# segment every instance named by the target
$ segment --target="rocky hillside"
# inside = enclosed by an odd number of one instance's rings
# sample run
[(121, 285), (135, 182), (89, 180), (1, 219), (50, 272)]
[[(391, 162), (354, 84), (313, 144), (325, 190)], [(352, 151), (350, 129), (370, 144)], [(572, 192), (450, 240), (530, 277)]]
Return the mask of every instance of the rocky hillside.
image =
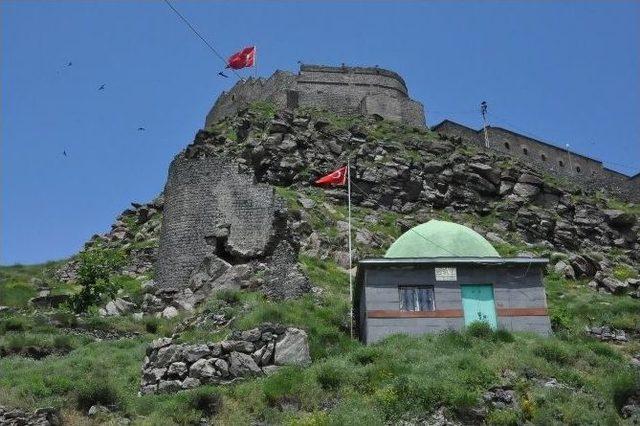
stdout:
[[(299, 247), (298, 264), (310, 284), (310, 293), (273, 298), (268, 264), (256, 259), (246, 268), (224, 266), (225, 271), (243, 269), (243, 273), (216, 275), (216, 286), (193, 304), (155, 290), (153, 270), (163, 210), (163, 196), (147, 204), (134, 204), (119, 217), (109, 233), (92, 237), (83, 253), (120, 253), (123, 257), (104, 279), (112, 288), (85, 313), (71, 313), (65, 300), (80, 293), (91, 260), (106, 258), (80, 255), (62, 265), (3, 268), (0, 287), (0, 348), (0, 405), (20, 410), (17, 416), (37, 418), (35, 410), (50, 407), (68, 422), (132, 422), (138, 424), (283, 424), (461, 424), (540, 424), (629, 423), (640, 420), (640, 293), (638, 275), (640, 267), (640, 206), (620, 202), (593, 188), (578, 188), (510, 158), (428, 132), (372, 117), (346, 117), (315, 110), (277, 111), (270, 104), (257, 104), (200, 132), (181, 155), (187, 158), (226, 157), (258, 182), (271, 185), (287, 207), (286, 221), (294, 247)], [(545, 281), (555, 338), (478, 330), (417, 338), (398, 336), (367, 348), (349, 339), (346, 233), (346, 190), (313, 188), (313, 179), (348, 162), (352, 165), (355, 251), (357, 259), (382, 254), (394, 239), (411, 227), (435, 217), (462, 223), (485, 235), (504, 256), (547, 256), (553, 261)], [(277, 360), (305, 352), (311, 361), (289, 364)], [(288, 343), (286, 333), (305, 334), (304, 342)]]

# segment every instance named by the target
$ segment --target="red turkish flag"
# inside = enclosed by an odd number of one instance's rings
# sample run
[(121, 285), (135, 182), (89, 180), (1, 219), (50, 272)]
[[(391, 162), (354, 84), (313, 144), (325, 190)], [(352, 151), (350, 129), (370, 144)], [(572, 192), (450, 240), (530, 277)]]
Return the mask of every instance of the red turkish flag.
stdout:
[(242, 51), (235, 53), (229, 57), (228, 61), (227, 68), (231, 68), (236, 70), (247, 67), (253, 67), (255, 60), (255, 55), (256, 49), (254, 45), (250, 47), (245, 47)]
[(347, 171), (347, 166), (343, 166), (327, 175), (322, 177), (313, 182), (317, 185), (345, 185), (347, 177), (348, 169)]

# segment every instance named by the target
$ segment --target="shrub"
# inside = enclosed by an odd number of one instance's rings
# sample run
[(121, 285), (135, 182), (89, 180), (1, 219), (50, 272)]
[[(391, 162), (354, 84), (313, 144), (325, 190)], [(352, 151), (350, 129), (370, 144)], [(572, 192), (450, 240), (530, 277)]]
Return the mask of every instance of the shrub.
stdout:
[(216, 298), (220, 300), (222, 300), (231, 305), (238, 303), (240, 300), (240, 292), (236, 290), (230, 289), (223, 289), (216, 293)]
[(366, 365), (372, 363), (378, 359), (380, 355), (380, 351), (376, 347), (367, 346), (360, 348), (353, 353), (352, 358), (356, 362), (362, 365)]
[(9, 331), (24, 331), (28, 325), (25, 319), (20, 317), (13, 317), (5, 320), (0, 323), (0, 330)]
[(519, 424), (519, 417), (517, 412), (513, 410), (507, 409), (502, 410), (495, 410), (490, 413), (485, 422), (490, 425), (511, 426), (515, 426)]
[(73, 327), (77, 325), (77, 318), (74, 313), (67, 310), (61, 310), (57, 311), (51, 315), (51, 319), (56, 322), (65, 327)]
[(29, 345), (31, 339), (27, 339), (24, 334), (19, 334), (15, 335), (12, 335), (7, 338), (4, 345), (6, 349), (14, 350), (18, 350), (25, 347)]
[(316, 377), (318, 382), (323, 389), (328, 390), (334, 390), (339, 388), (344, 378), (344, 372), (332, 364), (323, 364), (318, 372)]
[(611, 380), (611, 395), (615, 406), (618, 411), (626, 404), (629, 398), (637, 392), (640, 392), (640, 379), (632, 373), (625, 374), (623, 373), (617, 373)]
[(292, 367), (284, 367), (276, 374), (267, 379), (263, 387), (263, 392), (268, 404), (272, 406), (276, 404), (283, 397), (287, 395), (292, 394), (296, 385), (304, 380), (303, 373), (299, 369)]
[(96, 404), (108, 406), (117, 404), (120, 399), (117, 389), (104, 377), (95, 377), (85, 381), (79, 388), (76, 395), (77, 405), (78, 408), (86, 412), (92, 406)]
[(105, 297), (114, 298), (118, 289), (117, 283), (111, 279), (112, 274), (121, 268), (124, 263), (125, 259), (124, 253), (120, 250), (101, 248), (93, 248), (80, 253), (78, 258), (77, 283), (82, 287), (80, 292), (72, 296), (68, 304), (74, 312), (85, 312), (89, 307), (97, 304)]
[(491, 327), (487, 322), (481, 321), (475, 321), (467, 326), (466, 330), (469, 335), (474, 337), (487, 339), (493, 335), (493, 331)]
[(627, 265), (623, 264), (618, 264), (613, 269), (613, 273), (616, 278), (622, 281), (624, 281), (629, 278), (633, 278), (637, 277), (637, 273), (634, 269)]
[(71, 336), (67, 335), (59, 335), (54, 337), (53, 341), (53, 345), (55, 348), (68, 350), (73, 348), (73, 345)]
[(513, 334), (507, 330), (503, 329), (499, 329), (495, 331), (494, 336), (496, 341), (498, 341), (508, 343), (512, 342), (515, 340)]
[(200, 411), (207, 416), (213, 416), (219, 413), (222, 407), (222, 396), (217, 392), (208, 388), (202, 388), (193, 393), (190, 398), (190, 406)]
[(157, 333), (160, 325), (160, 321), (158, 318), (154, 317), (146, 317), (144, 321), (145, 330), (149, 333), (153, 334)]
[(541, 357), (545, 359), (550, 362), (554, 362), (560, 364), (567, 364), (571, 358), (571, 354), (557, 341), (549, 340), (541, 342), (533, 349), (533, 353), (537, 356)]
[(568, 329), (571, 323), (571, 316), (564, 307), (553, 307), (551, 315), (550, 320), (553, 331), (559, 331)]

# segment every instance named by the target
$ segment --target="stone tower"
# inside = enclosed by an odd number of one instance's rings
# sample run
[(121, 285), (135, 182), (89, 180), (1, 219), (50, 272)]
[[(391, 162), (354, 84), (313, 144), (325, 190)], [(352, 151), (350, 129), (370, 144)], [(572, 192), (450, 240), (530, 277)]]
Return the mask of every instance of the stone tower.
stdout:
[(313, 65), (301, 65), (298, 74), (278, 70), (268, 79), (259, 78), (240, 81), (228, 92), (224, 92), (218, 99), (206, 118), (205, 127), (235, 113), (254, 101), (270, 101), (280, 108), (315, 107), (341, 114), (357, 114), (368, 115), (377, 114), (385, 118), (398, 121), (416, 127), (426, 127), (424, 109), (422, 104), (410, 98), (405, 82), (400, 75), (392, 71), (374, 67), (337, 67)]

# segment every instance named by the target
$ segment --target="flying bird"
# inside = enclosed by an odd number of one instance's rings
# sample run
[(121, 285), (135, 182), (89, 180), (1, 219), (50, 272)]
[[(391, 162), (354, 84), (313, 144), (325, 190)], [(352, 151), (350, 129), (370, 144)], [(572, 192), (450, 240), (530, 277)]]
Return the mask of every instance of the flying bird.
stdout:
[(143, 127), (140, 127), (136, 130), (141, 131), (145, 131), (147, 130)]
[(67, 155), (66, 150), (63, 150), (63, 156), (67, 157)]
[(220, 76), (226, 78), (228, 78), (227, 74), (226, 76), (221, 70), (218, 74)]
[(66, 66), (69, 67), (73, 65), (71, 61), (69, 61)]
[(97, 89), (100, 90), (104, 90), (105, 88), (105, 84), (103, 84)]

